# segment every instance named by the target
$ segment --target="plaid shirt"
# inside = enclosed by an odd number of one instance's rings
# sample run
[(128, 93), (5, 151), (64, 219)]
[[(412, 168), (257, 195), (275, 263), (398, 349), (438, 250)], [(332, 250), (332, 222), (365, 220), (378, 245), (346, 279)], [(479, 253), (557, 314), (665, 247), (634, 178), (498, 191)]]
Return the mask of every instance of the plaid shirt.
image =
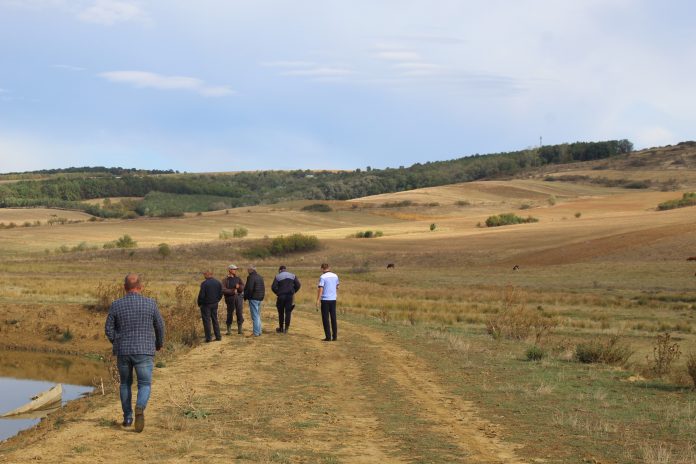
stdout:
[(164, 323), (155, 300), (143, 296), (136, 292), (132, 292), (112, 303), (106, 320), (105, 329), (106, 336), (113, 345), (113, 354), (118, 356), (135, 354), (154, 355), (157, 348), (163, 347), (165, 332)]

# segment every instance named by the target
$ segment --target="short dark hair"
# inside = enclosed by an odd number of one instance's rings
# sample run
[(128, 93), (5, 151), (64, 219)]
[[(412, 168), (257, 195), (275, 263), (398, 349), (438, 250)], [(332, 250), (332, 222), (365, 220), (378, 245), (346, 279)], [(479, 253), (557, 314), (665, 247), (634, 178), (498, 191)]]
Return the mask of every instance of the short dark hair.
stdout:
[(142, 287), (142, 282), (139, 274), (135, 273), (130, 273), (125, 276), (124, 283), (124, 287), (126, 291), (129, 291), (138, 288)]
[(326, 270), (330, 268), (329, 264), (327, 263), (322, 263), (320, 267), (321, 267), (322, 270)]
[(282, 271), (283, 271), (287, 269), (285, 265), (281, 265), (279, 268), (279, 272)]

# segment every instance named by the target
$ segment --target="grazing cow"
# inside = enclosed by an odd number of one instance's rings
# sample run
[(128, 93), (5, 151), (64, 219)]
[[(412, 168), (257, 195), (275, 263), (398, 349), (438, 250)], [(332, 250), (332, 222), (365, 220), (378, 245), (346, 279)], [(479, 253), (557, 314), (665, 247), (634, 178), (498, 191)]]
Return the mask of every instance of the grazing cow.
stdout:
[(693, 256), (688, 258), (687, 257), (687, 261), (696, 261), (696, 256)]
[(520, 270), (519, 269), (519, 265), (514, 265), (512, 269), (514, 271)]
[(395, 269), (395, 264), (393, 263), (388, 263), (387, 265), (387, 269)]

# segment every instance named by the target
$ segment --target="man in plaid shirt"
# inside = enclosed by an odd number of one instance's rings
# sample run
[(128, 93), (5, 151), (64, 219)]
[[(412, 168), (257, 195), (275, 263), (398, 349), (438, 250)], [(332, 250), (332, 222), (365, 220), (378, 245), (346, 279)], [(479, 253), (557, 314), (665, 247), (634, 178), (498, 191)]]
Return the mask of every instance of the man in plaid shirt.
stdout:
[(150, 394), (155, 351), (159, 351), (163, 345), (165, 332), (164, 323), (155, 300), (143, 296), (140, 275), (131, 273), (125, 277), (124, 286), (126, 295), (112, 303), (106, 320), (105, 331), (107, 337), (113, 346), (113, 354), (117, 356), (117, 366), (120, 378), (120, 396), (124, 418), (122, 426), (127, 427), (133, 423), (132, 397), (133, 369), (137, 375), (138, 388), (135, 413), (135, 430), (140, 433), (144, 427), (144, 413)]

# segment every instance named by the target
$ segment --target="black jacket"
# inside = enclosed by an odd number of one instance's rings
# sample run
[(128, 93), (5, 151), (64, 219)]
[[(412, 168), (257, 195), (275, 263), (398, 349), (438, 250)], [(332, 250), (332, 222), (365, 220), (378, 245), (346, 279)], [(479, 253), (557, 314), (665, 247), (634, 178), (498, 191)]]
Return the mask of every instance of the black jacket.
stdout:
[(222, 284), (216, 279), (211, 277), (204, 280), (201, 284), (197, 300), (198, 306), (213, 304), (217, 304), (221, 299), (223, 295), (222, 290)]
[(287, 271), (283, 271), (278, 274), (275, 278), (272, 284), (272, 291), (277, 295), (291, 295), (297, 292), (301, 288), (301, 284), (298, 278), (293, 274)]
[(244, 300), (254, 300), (263, 301), (265, 294), (265, 287), (263, 279), (256, 271), (252, 271), (248, 276), (244, 290)]
[(232, 302), (237, 294), (243, 293), (244, 283), (242, 279), (238, 276), (228, 276), (222, 280), (223, 293), (225, 298), (225, 302), (228, 303)]

